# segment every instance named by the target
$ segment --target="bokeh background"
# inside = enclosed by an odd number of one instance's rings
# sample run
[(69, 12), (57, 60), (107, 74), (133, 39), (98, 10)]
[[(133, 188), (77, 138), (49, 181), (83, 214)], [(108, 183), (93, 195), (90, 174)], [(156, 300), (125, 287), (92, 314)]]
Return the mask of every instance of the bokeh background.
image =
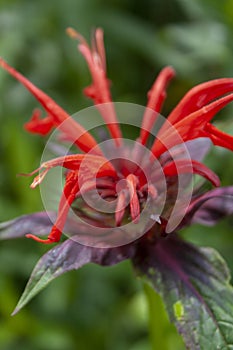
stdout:
[[(112, 88), (114, 100), (146, 104), (146, 94), (159, 70), (166, 65), (173, 65), (178, 75), (169, 88), (169, 96), (164, 108), (165, 116), (187, 90), (196, 84), (211, 79), (233, 75), (233, 0), (109, 0), (58, 0), (54, 1), (0, 0), (0, 55), (22, 72), (51, 96), (71, 114), (90, 105), (90, 101), (83, 97), (82, 89), (90, 83), (90, 77), (84, 60), (76, 50), (76, 43), (66, 36), (65, 29), (71, 25), (88, 38), (92, 29), (98, 26), (104, 27), (108, 66), (108, 74), (113, 83)], [(0, 350), (147, 350), (151, 349), (148, 330), (147, 304), (142, 283), (136, 279), (129, 262), (125, 262), (109, 269), (91, 265), (63, 276), (55, 281), (15, 317), (10, 315), (26, 283), (32, 269), (38, 259), (48, 248), (26, 239), (1, 242), (0, 249)], [(25, 89), (5, 72), (0, 70), (0, 222), (25, 213), (43, 210), (38, 189), (30, 190), (29, 186), (31, 179), (17, 178), (16, 174), (37, 169), (46, 139), (27, 134), (22, 127), (38, 104)], [(197, 225), (182, 232), (185, 238), (200, 245), (217, 247), (233, 270), (233, 218), (223, 221), (214, 228), (207, 228)], [(233, 158), (230, 152), (219, 148), (210, 154), (206, 162), (219, 174), (224, 185), (231, 184), (233, 176)], [(233, 133), (233, 107), (229, 106), (219, 114), (218, 121), (223, 130)], [(163, 330), (171, 350), (183, 350), (184, 346), (172, 327)]]

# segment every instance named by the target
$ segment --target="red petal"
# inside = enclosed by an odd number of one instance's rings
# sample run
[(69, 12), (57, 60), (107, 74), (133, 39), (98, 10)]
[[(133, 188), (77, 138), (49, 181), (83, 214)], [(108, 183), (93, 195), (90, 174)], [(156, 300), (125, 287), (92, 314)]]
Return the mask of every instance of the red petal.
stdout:
[(126, 179), (128, 184), (130, 196), (130, 211), (132, 219), (135, 223), (139, 220), (140, 211), (140, 207), (138, 198), (137, 194), (137, 190), (136, 190), (138, 182), (137, 178), (132, 174), (129, 174)]
[(77, 173), (76, 172), (72, 172), (68, 174), (61, 199), (60, 200), (57, 219), (48, 237), (48, 239), (44, 240), (39, 238), (36, 236), (30, 234), (26, 235), (27, 238), (31, 238), (37, 241), (47, 244), (53, 243), (59, 241), (62, 233), (70, 207), (76, 197), (76, 195), (79, 189), (79, 185)]
[[(233, 93), (223, 97), (192, 113), (186, 117), (176, 123), (172, 127), (168, 120), (159, 132), (158, 137), (155, 141), (151, 149), (154, 156), (158, 157), (167, 150), (179, 143), (194, 139), (200, 137), (205, 137), (212, 138), (211, 134), (206, 130), (206, 126), (217, 113), (229, 103), (233, 101)], [(229, 144), (227, 144), (226, 147), (228, 148)], [(180, 138), (181, 136), (182, 140)]]
[(54, 125), (58, 127), (71, 138), (73, 139), (73, 142), (85, 152), (89, 151), (95, 147), (96, 153), (100, 154), (102, 153), (93, 137), (80, 125), (75, 121), (52, 99), (42, 91), (34, 85), (27, 79), (13, 68), (6, 63), (1, 57), (0, 60), (0, 66), (6, 70), (15, 78), (25, 86), (35, 97), (49, 114), (53, 120)]
[[(103, 31), (98, 28), (95, 32), (92, 41), (93, 45), (93, 50), (91, 50), (87, 43), (82, 40), (80, 45), (78, 46), (79, 50), (85, 59), (88, 65), (93, 81), (91, 85), (84, 90), (85, 95), (93, 100), (100, 112), (103, 118), (106, 123), (112, 137), (116, 140), (116, 144), (120, 146), (122, 135), (119, 126), (116, 114), (112, 100), (109, 86), (110, 86), (109, 80), (106, 75), (106, 67), (105, 52), (103, 38)], [(79, 40), (78, 35), (76, 38)], [(103, 104), (105, 106), (99, 106)]]
[(230, 135), (222, 131), (221, 131), (213, 125), (209, 123), (207, 123), (205, 127), (205, 130), (208, 134), (210, 138), (214, 144), (222, 147), (227, 148), (233, 151), (233, 136)]
[(170, 122), (173, 124), (181, 120), (188, 115), (196, 111), (215, 99), (227, 93), (232, 92), (233, 88), (233, 78), (224, 78), (222, 79), (218, 79), (203, 83), (198, 85), (193, 88), (187, 93), (173, 110), (168, 117)]
[(56, 237), (56, 240), (53, 240), (53, 238), (43, 239), (40, 238), (32, 234), (26, 234), (25, 237), (31, 239), (32, 239), (40, 243), (47, 244), (51, 244), (59, 241), (60, 239), (61, 234), (59, 232), (59, 237), (58, 241)]
[(127, 201), (127, 195), (125, 190), (122, 190), (118, 195), (116, 208), (115, 211), (115, 217), (116, 225), (119, 226), (120, 226), (125, 212)]
[(165, 175), (168, 176), (175, 176), (180, 174), (189, 173), (197, 174), (205, 178), (212, 183), (216, 187), (220, 186), (220, 180), (218, 176), (211, 170), (203, 164), (193, 160), (179, 159), (181, 160), (172, 161), (167, 164), (163, 169)]
[(44, 168), (51, 168), (57, 166), (62, 166), (66, 168), (72, 170), (78, 170), (81, 164), (83, 169), (88, 168), (88, 170), (92, 175), (96, 174), (100, 177), (105, 176), (110, 176), (117, 177), (117, 174), (112, 164), (105, 158), (100, 156), (87, 154), (79, 154), (75, 155), (71, 155), (59, 157), (50, 161), (43, 163), (41, 167)]
[(103, 68), (106, 72), (106, 59), (104, 43), (104, 34), (102, 29), (101, 28), (97, 28), (95, 32), (95, 36), (93, 41), (92, 43), (93, 47), (93, 51), (98, 52), (101, 62)]
[(101, 177), (109, 176), (117, 178), (117, 174), (112, 164), (105, 158), (100, 156), (87, 154), (78, 154), (76, 155), (71, 155), (59, 157), (43, 163), (39, 169), (39, 170), (44, 169), (38, 176), (36, 176), (31, 186), (33, 188), (40, 184), (44, 178), (44, 177), (49, 170), (54, 167), (61, 166), (67, 169), (72, 170), (79, 170), (81, 165), (81, 169), (79, 172), (79, 176), (80, 184), (85, 183), (86, 181)]
[(166, 97), (166, 88), (170, 80), (175, 76), (175, 72), (172, 67), (167, 66), (163, 69), (158, 76), (148, 94), (148, 101), (146, 109), (143, 117), (140, 135), (140, 140), (142, 144), (146, 143), (150, 130), (151, 130), (162, 107), (162, 105)]
[(37, 133), (41, 135), (46, 135), (50, 132), (54, 125), (53, 118), (49, 115), (42, 119), (40, 119), (41, 113), (42, 112), (38, 109), (36, 109), (33, 113), (32, 117), (31, 117), (30, 121), (24, 124), (24, 128), (28, 131), (32, 133)]
[[(211, 131), (215, 130), (216, 135), (217, 133), (217, 129), (211, 128), (209, 127), (209, 132), (206, 131), (207, 124), (209, 125), (209, 123), (216, 114), (218, 112), (223, 108), (229, 103), (233, 101), (233, 94), (230, 94), (222, 98), (213, 102), (188, 116), (181, 121), (175, 124), (175, 127), (184, 141), (187, 141), (195, 138), (205, 136), (203, 137), (208, 137), (212, 139)], [(223, 146), (232, 149), (232, 144), (228, 142), (228, 144), (225, 143)], [(228, 141), (232, 140), (231, 136), (228, 134)], [(221, 132), (217, 134), (220, 136)]]

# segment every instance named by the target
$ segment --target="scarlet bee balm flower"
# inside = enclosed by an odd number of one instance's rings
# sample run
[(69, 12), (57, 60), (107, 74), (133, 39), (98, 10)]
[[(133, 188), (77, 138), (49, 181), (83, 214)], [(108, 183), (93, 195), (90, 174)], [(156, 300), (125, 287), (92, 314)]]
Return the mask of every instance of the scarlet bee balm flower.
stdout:
[[(53, 160), (45, 156), (40, 167), (29, 175), (37, 174), (32, 183), (31, 188), (41, 185), (41, 190), (52, 172), (60, 169), (64, 183), (57, 213), (47, 211), (23, 216), (0, 224), (0, 239), (26, 236), (40, 242), (47, 243), (59, 242), (63, 232), (68, 232), (70, 237), (47, 252), (36, 265), (23, 294), (13, 314), (17, 312), (53, 279), (66, 272), (80, 267), (90, 262), (105, 266), (118, 263), (129, 258), (138, 274), (149, 280), (154, 289), (161, 294), (166, 305), (170, 318), (184, 338), (185, 343), (189, 349), (210, 348), (227, 349), (233, 342), (233, 310), (232, 306), (233, 290), (229, 284), (230, 276), (223, 260), (213, 249), (196, 247), (178, 237), (175, 231), (192, 223), (213, 225), (222, 217), (233, 214), (233, 186), (220, 188), (220, 181), (217, 175), (203, 164), (202, 160), (212, 144), (233, 150), (233, 137), (219, 130), (211, 122), (216, 113), (233, 100), (233, 78), (216, 79), (196, 86), (185, 95), (165, 120), (160, 113), (166, 94), (167, 85), (175, 74), (173, 68), (167, 67), (161, 71), (149, 92), (146, 109), (136, 105), (113, 103), (106, 74), (106, 64), (102, 29), (95, 30), (91, 48), (82, 36), (71, 28), (67, 33), (79, 41), (78, 48), (88, 64), (92, 78), (92, 84), (84, 90), (85, 95), (94, 101), (95, 109), (102, 117), (110, 136), (97, 143), (92, 133), (81, 125), (81, 119), (89, 118), (90, 109), (83, 111), (73, 118), (44, 93), (2, 59), (0, 65), (25, 86), (38, 100), (48, 115), (42, 118), (39, 109), (35, 110), (30, 121), (24, 125), (29, 132), (45, 135), (56, 128), (51, 140), (62, 139), (69, 143), (69, 149)], [(142, 122), (135, 120), (139, 132), (136, 140), (130, 140), (121, 123), (130, 125), (129, 117), (142, 115)], [(192, 177), (195, 173), (217, 187), (203, 194), (198, 186), (192, 191)], [(37, 237), (49, 234), (46, 240)], [(70, 145), (77, 147), (74, 152)], [(55, 182), (54, 176), (50, 184)]]
[[(164, 68), (157, 78), (148, 94), (148, 101), (142, 121), (140, 133), (130, 154), (130, 158), (135, 163), (132, 168), (132, 162), (122, 160), (117, 162), (107, 158), (103, 151), (93, 136), (43, 92), (36, 87), (1, 58), (0, 65), (18, 80), (35, 96), (47, 113), (46, 118), (41, 118), (39, 109), (35, 110), (30, 121), (25, 124), (25, 129), (31, 132), (46, 135), (54, 128), (58, 129), (85, 154), (76, 154), (66, 155), (43, 163), (39, 169), (40, 173), (34, 180), (31, 186), (33, 188), (40, 184), (50, 169), (60, 166), (67, 169), (63, 193), (59, 205), (57, 218), (47, 239), (43, 240), (32, 234), (26, 234), (27, 237), (43, 243), (53, 243), (59, 241), (66, 221), (67, 215), (72, 204), (80, 196), (96, 188), (103, 197), (110, 203), (115, 201), (115, 226), (120, 226), (128, 209), (132, 220), (135, 224), (135, 232), (145, 201), (149, 198), (156, 201), (159, 194), (154, 180), (148, 181), (140, 165), (143, 152), (138, 150), (146, 145), (151, 131), (158, 119), (166, 93), (166, 87), (175, 74), (173, 68), (169, 67)], [(214, 144), (233, 150), (233, 137), (219, 130), (210, 123), (215, 114), (227, 104), (233, 100), (233, 94), (225, 95), (233, 90), (233, 78), (224, 78), (201, 84), (189, 91), (169, 115), (155, 138), (150, 150), (150, 157), (143, 166), (148, 169), (152, 168), (156, 158), (158, 159), (167, 185), (167, 193), (169, 193), (169, 182), (173, 182), (177, 175), (187, 173), (198, 174), (209, 180), (215, 186), (219, 186), (220, 182), (217, 176), (203, 164), (194, 159), (187, 159), (186, 155), (178, 159), (171, 158), (164, 162), (162, 160), (164, 154), (185, 142), (203, 137), (211, 139)], [(80, 34), (70, 28), (66, 31), (71, 36), (79, 41), (78, 49), (87, 61), (93, 80), (92, 84), (84, 90), (85, 95), (92, 99), (105, 122), (113, 141), (111, 148), (124, 158), (124, 148), (122, 134), (109, 88), (109, 81), (106, 75), (106, 64), (102, 29), (97, 29), (93, 35), (91, 49)], [(154, 213), (155, 215), (163, 217), (164, 212)], [(119, 192), (118, 182), (124, 185)], [(166, 225), (162, 228), (166, 233)], [(168, 195), (167, 204), (170, 199)]]

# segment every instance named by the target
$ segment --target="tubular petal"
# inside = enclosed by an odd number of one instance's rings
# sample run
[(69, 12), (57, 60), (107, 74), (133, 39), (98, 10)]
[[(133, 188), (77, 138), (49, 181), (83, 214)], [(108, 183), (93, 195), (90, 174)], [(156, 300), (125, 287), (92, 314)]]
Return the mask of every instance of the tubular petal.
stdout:
[(222, 131), (221, 131), (213, 125), (209, 123), (207, 123), (205, 127), (205, 131), (208, 133), (210, 138), (215, 145), (221, 146), (228, 149), (233, 151), (233, 136), (230, 135)]
[(95, 148), (97, 154), (102, 154), (102, 153), (93, 137), (80, 125), (75, 121), (52, 99), (42, 91), (34, 85), (27, 79), (13, 68), (6, 63), (1, 57), (0, 59), (0, 66), (6, 70), (16, 79), (25, 86), (28, 90), (40, 103), (53, 119), (54, 126), (59, 127), (62, 131), (68, 135), (79, 148), (85, 152), (89, 151), (93, 148)]
[(138, 198), (137, 193), (137, 187), (138, 181), (135, 175), (131, 174), (129, 175), (128, 175), (126, 179), (128, 184), (130, 197), (130, 211), (132, 219), (135, 223), (137, 223), (139, 219), (140, 211), (140, 207)]
[(163, 169), (165, 175), (168, 176), (175, 176), (180, 174), (189, 173), (197, 174), (205, 178), (212, 183), (216, 187), (220, 186), (220, 180), (218, 176), (211, 170), (203, 164), (193, 160), (179, 159), (181, 160), (172, 161), (167, 164)]
[(87, 154), (77, 154), (73, 155), (62, 156), (43, 163), (38, 170), (44, 169), (34, 180), (31, 186), (33, 188), (40, 184), (49, 170), (55, 167), (60, 166), (70, 170), (79, 170), (81, 165), (81, 173), (79, 172), (80, 181), (85, 182), (90, 179), (94, 179), (98, 177), (102, 177), (109, 176), (116, 178), (117, 174), (112, 164), (105, 158), (100, 156)]
[(31, 238), (37, 241), (47, 244), (57, 242), (60, 240), (62, 233), (70, 207), (76, 197), (76, 195), (79, 190), (79, 186), (77, 173), (73, 171), (67, 175), (66, 181), (61, 199), (60, 200), (58, 212), (58, 216), (54, 225), (48, 237), (48, 239), (44, 240), (39, 238), (36, 236), (30, 234), (26, 235), (27, 238)]
[(88, 64), (90, 72), (92, 76), (93, 81), (92, 85), (91, 85), (84, 89), (84, 94), (88, 97), (93, 100), (96, 106), (103, 118), (109, 130), (112, 137), (116, 140), (116, 144), (118, 145), (119, 141), (122, 137), (115, 111), (110, 92), (109, 85), (110, 85), (105, 72), (93, 59), (93, 58), (89, 48), (83, 45), (79, 45), (79, 50), (82, 54), (86, 60)]
[(192, 113), (174, 125), (177, 130), (181, 136), (186, 141), (197, 137), (204, 136), (210, 137), (206, 134), (205, 130), (206, 124), (210, 122), (217, 113), (229, 103), (233, 101), (233, 93), (232, 93), (217, 100), (198, 110)]
[(115, 221), (117, 226), (120, 226), (125, 212), (127, 199), (127, 195), (125, 190), (122, 190), (118, 195), (116, 208), (115, 211)]
[(41, 167), (50, 168), (56, 166), (62, 166), (66, 168), (72, 170), (78, 170), (81, 164), (83, 169), (87, 168), (90, 173), (94, 176), (95, 175), (100, 177), (105, 176), (110, 176), (117, 177), (117, 174), (112, 164), (105, 158), (100, 156), (87, 154), (76, 154), (74, 155), (70, 155), (59, 157), (50, 161), (43, 163)]
[(58, 241), (56, 237), (56, 239), (53, 239), (53, 237), (51, 237), (47, 239), (42, 239), (32, 234), (26, 234), (25, 237), (31, 239), (32, 239), (40, 243), (46, 244), (50, 244), (58, 242), (60, 239), (61, 234), (59, 232), (59, 237)]
[(29, 186), (33, 189), (39, 185), (43, 180), (47, 173), (48, 173), (49, 169), (44, 169), (46, 170), (41, 171), (34, 179), (31, 185)]
[(42, 119), (40, 118), (41, 114), (41, 112), (39, 109), (35, 109), (31, 118), (30, 121), (24, 124), (24, 127), (28, 132), (35, 133), (42, 135), (46, 135), (51, 131), (54, 126), (53, 117), (49, 115), (48, 115)]
[(210, 102), (219, 97), (225, 94), (233, 91), (233, 78), (224, 78), (222, 79), (218, 79), (203, 83), (196, 86), (187, 92), (186, 94), (178, 104), (172, 111), (168, 117), (168, 119), (172, 124), (176, 123), (183, 118), (201, 108)]
[[(206, 126), (219, 111), (223, 108), (229, 103), (233, 101), (233, 93), (221, 98), (207, 105), (192, 113), (176, 123), (172, 127), (168, 120), (159, 132), (158, 137), (152, 146), (151, 151), (155, 157), (158, 157), (164, 152), (168, 149), (180, 143), (178, 136), (182, 138), (184, 142), (200, 137), (207, 137), (212, 139), (211, 135), (207, 130), (206, 132)], [(232, 145), (228, 143), (222, 143), (223, 147), (227, 148), (232, 149)], [(217, 136), (212, 138), (217, 142)], [(217, 130), (213, 128), (214, 132), (217, 133)], [(229, 140), (232, 138), (228, 135)], [(218, 133), (219, 138), (221, 133)]]
[[(78, 44), (78, 49), (85, 59), (88, 65), (93, 81), (93, 83), (84, 90), (85, 95), (93, 100), (97, 108), (101, 114), (103, 118), (106, 123), (111, 135), (115, 140), (116, 145), (120, 146), (122, 135), (119, 126), (116, 114), (112, 100), (109, 85), (109, 81), (106, 75), (106, 64), (105, 51), (103, 39), (103, 32), (101, 28), (97, 28), (92, 38), (92, 50), (88, 45), (81, 35), (73, 29), (69, 28), (68, 33), (71, 37), (76, 39), (81, 42), (79, 46)], [(104, 107), (98, 106), (102, 104), (107, 104)]]
[(104, 43), (104, 34), (102, 29), (101, 28), (97, 28), (95, 34), (95, 36), (96, 40), (93, 40), (93, 44), (92, 42), (93, 47), (93, 51), (98, 52), (104, 70), (106, 71), (106, 59)]
[(66, 29), (66, 33), (72, 38), (77, 40), (81, 43), (88, 46), (88, 45), (85, 39), (81, 34), (71, 27), (69, 27)]
[(158, 76), (148, 94), (148, 101), (145, 112), (143, 117), (140, 135), (140, 140), (143, 145), (146, 143), (149, 134), (149, 130), (151, 130), (162, 107), (162, 105), (166, 97), (166, 88), (171, 79), (175, 76), (175, 72), (172, 67), (167, 66), (163, 69)]

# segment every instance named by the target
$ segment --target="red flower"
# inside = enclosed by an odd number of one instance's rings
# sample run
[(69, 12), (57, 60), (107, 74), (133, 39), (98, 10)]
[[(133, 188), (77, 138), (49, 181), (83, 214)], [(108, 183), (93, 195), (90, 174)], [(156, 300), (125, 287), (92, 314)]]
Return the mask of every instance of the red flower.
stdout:
[[(126, 162), (122, 159), (115, 163), (107, 158), (91, 134), (73, 119), (54, 101), (3, 60), (0, 58), (0, 65), (25, 86), (35, 97), (43, 107), (47, 114), (46, 118), (40, 118), (40, 111), (36, 110), (29, 122), (25, 124), (25, 128), (30, 132), (46, 135), (54, 128), (58, 128), (62, 133), (84, 153), (64, 156), (43, 163), (39, 169), (32, 173), (42, 170), (32, 183), (32, 188), (40, 184), (47, 172), (54, 167), (61, 166), (67, 169), (63, 193), (60, 202), (56, 221), (47, 239), (43, 240), (32, 234), (26, 236), (44, 243), (59, 242), (68, 212), (73, 202), (83, 194), (91, 191), (95, 188), (108, 202), (115, 201), (115, 226), (120, 226), (125, 217), (128, 209), (137, 231), (137, 225), (146, 200), (156, 201), (160, 194), (160, 188), (153, 183), (148, 183), (144, 173), (144, 168), (150, 169), (156, 158), (160, 162), (168, 187), (168, 191), (165, 207), (174, 205), (172, 194), (177, 185), (177, 175), (184, 173), (198, 174), (210, 181), (215, 187), (220, 185), (219, 177), (203, 164), (195, 160), (188, 160), (181, 157), (175, 161), (169, 157), (167, 151), (182, 143), (199, 138), (208, 138), (216, 145), (233, 150), (233, 137), (219, 130), (210, 123), (216, 113), (233, 100), (233, 78), (218, 79), (198, 85), (189, 91), (172, 111), (159, 131), (150, 148), (151, 156), (147, 159), (142, 168), (134, 165), (142, 160), (136, 145), (144, 146), (148, 144), (150, 133), (159, 115), (166, 95), (166, 87), (175, 74), (173, 68), (167, 67), (161, 71), (148, 94), (148, 102), (143, 118), (139, 137), (135, 143), (135, 147), (131, 161)], [(79, 40), (79, 50), (87, 61), (93, 80), (92, 84), (84, 90), (85, 95), (92, 99), (103, 118), (116, 147), (124, 152), (126, 148), (122, 140), (122, 133), (119, 125), (109, 89), (110, 85), (106, 75), (105, 51), (103, 41), (103, 33), (101, 29), (96, 29), (92, 42), (92, 48), (90, 48), (82, 36), (72, 29), (68, 29), (68, 33), (73, 37)], [(166, 228), (166, 222), (163, 218), (163, 212), (156, 222), (161, 224), (159, 233), (164, 233)], [(85, 167), (81, 166), (85, 161)]]

